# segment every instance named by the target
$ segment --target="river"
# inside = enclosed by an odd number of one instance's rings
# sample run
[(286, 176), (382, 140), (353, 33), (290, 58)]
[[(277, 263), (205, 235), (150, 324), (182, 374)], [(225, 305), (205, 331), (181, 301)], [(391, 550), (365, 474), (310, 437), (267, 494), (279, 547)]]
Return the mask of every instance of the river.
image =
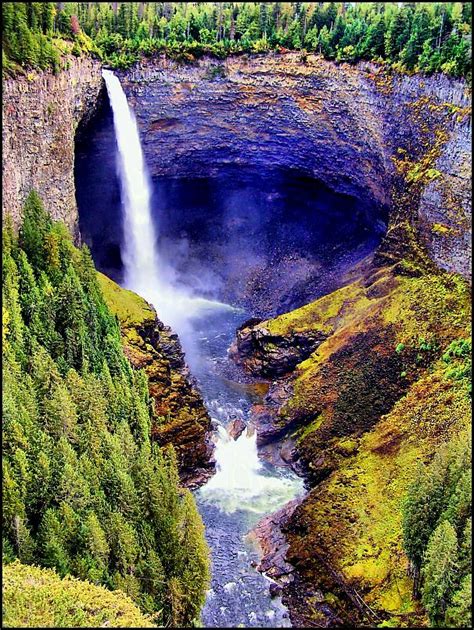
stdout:
[(247, 422), (253, 397), (251, 389), (226, 379), (227, 350), (238, 326), (245, 318), (242, 313), (209, 309), (192, 319), (194, 348), (190, 354), (192, 371), (198, 380), (210, 417), (218, 423), (215, 433), (217, 472), (195, 495), (205, 526), (212, 557), (212, 582), (202, 614), (204, 627), (291, 627), (287, 611), (279, 597), (271, 598), (269, 588), (272, 581), (253, 568), (259, 559), (259, 552), (246, 536), (260, 519), (278, 509), (303, 491), (303, 481), (287, 468), (276, 468), (258, 457), (255, 433), (248, 435), (246, 431), (235, 441), (228, 435), (225, 427), (232, 419), (239, 418)]

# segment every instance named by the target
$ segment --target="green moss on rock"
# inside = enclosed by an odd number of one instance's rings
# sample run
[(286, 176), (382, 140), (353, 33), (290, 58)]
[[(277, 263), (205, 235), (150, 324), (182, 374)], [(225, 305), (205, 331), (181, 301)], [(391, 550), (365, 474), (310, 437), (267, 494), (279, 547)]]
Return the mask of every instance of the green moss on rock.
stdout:
[(210, 428), (210, 420), (200, 394), (190, 376), (179, 341), (176, 335), (158, 319), (156, 312), (145, 300), (133, 292), (122, 288), (107, 277), (99, 273), (98, 278), (106, 303), (111, 311), (119, 320), (124, 351), (134, 368), (144, 370), (147, 374), (149, 391), (152, 402), (152, 435), (160, 445), (173, 444), (177, 453), (182, 479), (185, 483), (194, 482), (194, 478), (202, 478), (211, 467), (210, 461), (211, 448), (207, 438)]
[[(274, 420), (275, 427), (290, 427), (296, 439), (296, 449), (313, 487), (287, 524), (287, 538), (290, 544), (287, 558), (298, 570), (293, 601), (300, 602), (300, 592), (320, 591), (338, 618), (369, 625), (397, 619), (399, 627), (426, 625), (426, 616), (412, 596), (412, 581), (408, 573), (408, 561), (402, 549), (401, 504), (418, 461), (429, 459), (440, 446), (470, 424), (469, 351), (471, 308), (469, 284), (459, 276), (434, 270), (432, 266), (401, 274), (399, 261), (390, 267), (365, 269), (353, 283), (290, 314), (256, 325), (289, 338), (297, 331), (310, 334), (314, 327), (329, 333), (316, 350), (296, 367), (288, 382), (276, 385), (272, 397), (281, 401)], [(313, 623), (323, 611), (321, 603), (305, 596), (299, 619)]]

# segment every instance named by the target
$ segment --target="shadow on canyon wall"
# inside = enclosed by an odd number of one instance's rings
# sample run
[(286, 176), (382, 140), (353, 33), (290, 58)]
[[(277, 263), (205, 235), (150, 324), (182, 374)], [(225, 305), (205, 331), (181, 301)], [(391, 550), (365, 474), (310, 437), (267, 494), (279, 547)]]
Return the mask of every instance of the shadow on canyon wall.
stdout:
[[(336, 192), (301, 169), (275, 165), (271, 162), (257, 166), (245, 151), (234, 161), (223, 162), (221, 154), (213, 164), (212, 151), (207, 157), (210, 167), (198, 177), (191, 161), (188, 175), (152, 174), (153, 192), (152, 204), (161, 255), (177, 273), (177, 280), (200, 295), (242, 306), (257, 316), (268, 317), (299, 306), (337, 287), (345, 271), (374, 250), (384, 233), (387, 210), (371, 199), (359, 199), (349, 194)], [(122, 264), (120, 250), (123, 238), (120, 187), (116, 172), (116, 149), (111, 108), (104, 93), (95, 118), (77, 133), (75, 174), (81, 233), (84, 241), (89, 245), (98, 268), (118, 282), (122, 281)], [(167, 136), (163, 133), (158, 151), (167, 153), (173, 161), (174, 144), (163, 145)]]

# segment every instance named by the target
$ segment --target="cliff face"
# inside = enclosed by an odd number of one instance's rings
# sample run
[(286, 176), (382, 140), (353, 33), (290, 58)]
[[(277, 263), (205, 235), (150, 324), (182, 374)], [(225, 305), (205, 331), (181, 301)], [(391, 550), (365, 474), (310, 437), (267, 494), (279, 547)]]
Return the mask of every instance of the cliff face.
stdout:
[[(464, 82), (441, 76), (428, 77), (390, 75), (371, 65), (336, 65), (313, 55), (291, 54), (231, 57), (224, 61), (206, 60), (185, 67), (166, 59), (146, 61), (121, 76), (124, 87), (137, 115), (147, 160), (153, 177), (207, 177), (228, 165), (251, 166), (264, 172), (269, 166), (295, 170), (321, 181), (333, 190), (360, 199), (373, 224), (384, 221), (388, 207), (391, 217), (391, 241), (406, 242), (405, 219), (415, 228), (420, 241), (440, 267), (468, 275), (470, 265), (467, 244), (471, 215), (469, 170), (471, 133), (468, 90)], [(399, 203), (399, 190), (411, 180), (411, 204)]]
[(69, 69), (57, 73), (31, 71), (25, 76), (20, 76), (3, 80), (3, 124), (2, 149), (3, 216), (10, 214), (16, 227), (20, 223), (22, 204), (32, 187), (47, 201), (53, 218), (64, 222), (76, 234), (78, 218), (76, 204), (74, 178), (74, 143), (76, 130), (80, 122), (92, 114), (102, 86), (101, 65), (98, 61), (87, 58), (69, 57)]
[[(378, 142), (385, 170), (381, 176), (389, 206), (388, 229), (375, 253), (340, 277), (342, 287), (305, 306), (267, 321), (251, 322), (239, 329), (230, 354), (251, 373), (274, 379), (263, 405), (255, 406), (252, 414), (262, 445), (290, 435), (295, 442), (293, 461), (304, 471), (310, 487), (308, 495), (281, 524), (288, 546), (285, 559), (294, 567), (293, 580), (284, 584), (284, 600), (289, 604), (293, 623), (300, 626), (375, 625), (383, 621), (400, 626), (425, 625), (424, 612), (412, 596), (412, 585), (401, 537), (401, 505), (417, 461), (428, 461), (443, 443), (470, 428), (469, 393), (465, 381), (456, 379), (444, 354), (451, 343), (459, 343), (470, 336), (470, 164), (470, 104), (463, 85), (443, 77), (422, 78), (388, 75), (368, 67), (350, 68), (342, 66), (327, 73), (340, 76), (332, 91), (326, 78), (327, 100), (358, 78), (362, 104), (371, 103), (346, 135), (330, 137), (335, 150), (349, 158), (345, 144), (356, 126), (364, 124), (372, 142)], [(342, 167), (341, 174), (367, 181), (369, 171), (361, 154)], [(271, 569), (275, 551), (262, 526), (264, 558), (261, 566)], [(361, 110), (360, 100), (353, 98), (352, 111)], [(376, 138), (370, 116), (380, 124)]]

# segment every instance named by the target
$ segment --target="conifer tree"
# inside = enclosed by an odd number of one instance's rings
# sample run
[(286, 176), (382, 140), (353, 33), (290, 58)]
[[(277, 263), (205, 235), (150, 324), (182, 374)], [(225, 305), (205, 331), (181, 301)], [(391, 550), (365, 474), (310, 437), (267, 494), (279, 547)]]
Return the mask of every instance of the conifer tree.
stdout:
[(458, 546), (456, 533), (452, 525), (447, 521), (443, 521), (436, 529), (431, 536), (427, 547), (423, 572), (424, 582), (422, 594), (422, 601), (429, 615), (431, 623), (438, 624), (445, 616), (447, 605), (454, 590), (458, 566)]

